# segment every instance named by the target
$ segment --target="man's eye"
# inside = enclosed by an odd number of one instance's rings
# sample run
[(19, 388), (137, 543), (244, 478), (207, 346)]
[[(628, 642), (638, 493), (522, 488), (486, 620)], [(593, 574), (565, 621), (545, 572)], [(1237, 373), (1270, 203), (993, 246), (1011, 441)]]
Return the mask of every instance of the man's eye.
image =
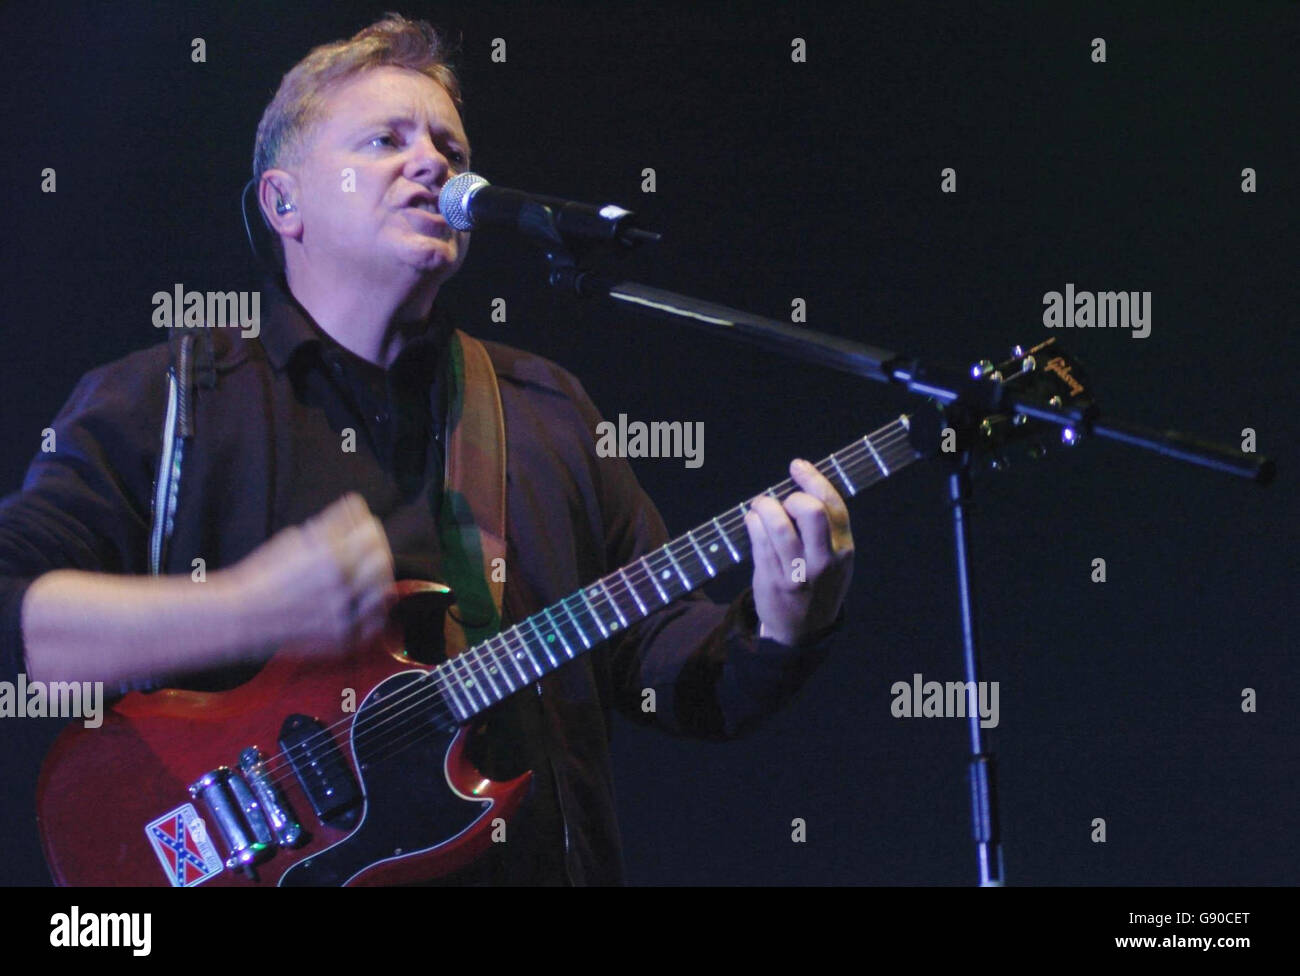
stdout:
[(453, 164), (457, 166), (464, 166), (467, 162), (467, 158), (466, 154), (457, 150), (450, 150), (447, 154), (447, 159)]
[(390, 134), (384, 134), (371, 139), (369, 144), (372, 145), (380, 143), (392, 146), (396, 146), (396, 140), (394, 136)]

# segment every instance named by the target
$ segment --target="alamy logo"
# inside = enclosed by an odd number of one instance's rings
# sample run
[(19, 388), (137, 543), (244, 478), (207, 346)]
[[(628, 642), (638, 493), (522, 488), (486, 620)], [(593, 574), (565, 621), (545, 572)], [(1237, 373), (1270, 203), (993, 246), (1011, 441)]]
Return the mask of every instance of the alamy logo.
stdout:
[(685, 458), (685, 468), (699, 468), (703, 462), (703, 422), (652, 422), (648, 425), (643, 421), (628, 422), (626, 414), (619, 413), (617, 426), (611, 421), (601, 421), (596, 428), (598, 438), (596, 449), (599, 457), (662, 458)]
[(1067, 283), (1064, 294), (1054, 291), (1045, 293), (1043, 299), (1044, 306), (1043, 323), (1047, 328), (1132, 328), (1131, 338), (1145, 338), (1150, 334), (1151, 320), (1151, 292), (1105, 292), (1075, 291), (1073, 283)]
[(130, 947), (134, 956), (148, 956), (151, 951), (151, 913), (81, 913), (79, 906), (73, 905), (68, 913), (57, 913), (51, 916), (50, 944), (54, 947)]
[(152, 321), (155, 328), (239, 328), (243, 338), (256, 338), (260, 333), (260, 292), (212, 292), (186, 291), (181, 283), (176, 283), (172, 292), (158, 291), (151, 296), (154, 307)]
[(891, 693), (894, 697), (890, 713), (897, 718), (935, 717), (948, 718), (965, 718), (968, 714), (968, 703), (977, 708), (981, 728), (995, 728), (999, 723), (999, 683), (981, 681), (974, 690), (969, 682), (951, 681), (944, 683), (937, 681), (923, 681), (922, 673), (912, 675), (912, 682), (898, 681), (891, 686)]
[(82, 718), (85, 728), (99, 728), (103, 720), (103, 682), (58, 682), (28, 681), (26, 674), (18, 673), (16, 682), (0, 681), (0, 718), (16, 717), (21, 718)]

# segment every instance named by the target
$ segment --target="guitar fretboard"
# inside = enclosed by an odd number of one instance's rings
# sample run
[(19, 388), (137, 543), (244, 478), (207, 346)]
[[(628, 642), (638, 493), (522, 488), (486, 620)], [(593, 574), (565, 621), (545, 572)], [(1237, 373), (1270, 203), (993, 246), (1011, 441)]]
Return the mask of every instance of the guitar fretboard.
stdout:
[[(613, 573), (609, 574), (432, 669), (427, 676), (456, 720), (464, 722), (695, 589), (724, 570), (739, 565), (750, 557), (749, 537), (743, 521), (750, 507), (747, 501), (698, 526)], [(843, 497), (851, 497), (914, 461), (919, 456), (910, 443), (907, 414), (833, 453), (815, 465)], [(800, 488), (789, 478), (763, 492), (780, 502)]]

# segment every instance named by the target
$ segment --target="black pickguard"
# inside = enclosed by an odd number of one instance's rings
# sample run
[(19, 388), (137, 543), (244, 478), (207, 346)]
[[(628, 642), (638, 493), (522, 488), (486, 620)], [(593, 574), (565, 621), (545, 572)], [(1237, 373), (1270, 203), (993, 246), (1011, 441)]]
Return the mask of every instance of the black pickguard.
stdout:
[[(444, 775), (444, 759), (457, 729), (436, 721), (425, 709), (408, 704), (426, 698), (411, 690), (426, 672), (410, 671), (394, 675), (379, 684), (365, 697), (350, 726), (350, 741), (344, 748), (354, 748), (365, 798), (361, 823), (356, 830), (337, 844), (289, 868), (278, 882), (283, 886), (338, 886), (376, 862), (421, 852), (445, 842), (463, 831), (486, 812), (487, 802), (463, 800), (449, 788)], [(382, 733), (376, 723), (382, 715)]]

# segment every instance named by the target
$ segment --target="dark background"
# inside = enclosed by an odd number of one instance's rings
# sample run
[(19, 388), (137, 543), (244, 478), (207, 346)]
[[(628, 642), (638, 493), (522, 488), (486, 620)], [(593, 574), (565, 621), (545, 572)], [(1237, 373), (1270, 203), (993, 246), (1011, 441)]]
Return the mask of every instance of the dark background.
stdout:
[[(856, 4), (846, 5), (492, 4), (405, 4), (403, 9), (456, 32), (476, 169), (498, 184), (634, 208), (666, 238), (623, 269), (633, 278), (783, 318), (795, 296), (807, 299), (809, 327), (932, 358), (972, 361), (1057, 334), (1086, 363), (1106, 413), (1238, 444), (1245, 426), (1280, 464), (1279, 483), (1266, 489), (1105, 442), (980, 480), (974, 537), (987, 679), (1001, 681), (998, 752), (1008, 881), (1017, 884), (1294, 884), (1300, 881), (1296, 643), (1296, 260), (1298, 4)], [(6, 4), (0, 26), (11, 95), (5, 100), (0, 492), (15, 490), (46, 426), (85, 370), (157, 341), (149, 296), (178, 282), (197, 290), (259, 287), (238, 214), (257, 122), (282, 74), (314, 45), (350, 35), (383, 13), (384, 4)], [(893, 681), (959, 679), (957, 611), (941, 470), (920, 465), (869, 491), (851, 507), (858, 558), (847, 623), (835, 653), (795, 703), (749, 739), (721, 746), (675, 740), (621, 723), (613, 743), (628, 873), (632, 883), (968, 884), (974, 879), (961, 721), (891, 718)], [(511, 237), (482, 232), (445, 296), (473, 333), (552, 357), (578, 374), (607, 417), (705, 422), (705, 465), (638, 459), (633, 466), (676, 533), (780, 479), (791, 456), (821, 457), (911, 406), (898, 392), (774, 358), (682, 327), (574, 302), (546, 290), (541, 259)], [(36, 770), (58, 722), (3, 721), (0, 883), (46, 883), (32, 815)], [(1151, 290), (1154, 324), (1145, 341), (1120, 330), (1053, 333), (1042, 326), (1042, 297), (1072, 281), (1080, 290)], [(712, 594), (726, 600), (748, 581), (736, 572)], [(959, 192), (940, 194), (940, 170), (955, 167)], [(509, 322), (489, 322), (492, 298), (507, 299)], [(640, 193), (641, 168), (657, 170), (657, 194)], [(791, 38), (807, 39), (808, 63), (791, 63)], [(1257, 170), (1258, 193), (1241, 193), (1241, 168)], [(57, 169), (58, 193), (39, 192), (44, 167)], [(1108, 582), (1090, 582), (1091, 559), (1106, 558)], [(191, 38), (207, 40), (207, 63), (191, 63)], [(1108, 63), (1091, 62), (1091, 38), (1106, 39)], [(507, 40), (507, 63), (490, 62), (492, 38)], [(807, 820), (807, 844), (790, 842), (794, 817)], [(1244, 687), (1257, 689), (1258, 713), (1241, 712)], [(1095, 817), (1107, 821), (1107, 843), (1089, 840)]]

